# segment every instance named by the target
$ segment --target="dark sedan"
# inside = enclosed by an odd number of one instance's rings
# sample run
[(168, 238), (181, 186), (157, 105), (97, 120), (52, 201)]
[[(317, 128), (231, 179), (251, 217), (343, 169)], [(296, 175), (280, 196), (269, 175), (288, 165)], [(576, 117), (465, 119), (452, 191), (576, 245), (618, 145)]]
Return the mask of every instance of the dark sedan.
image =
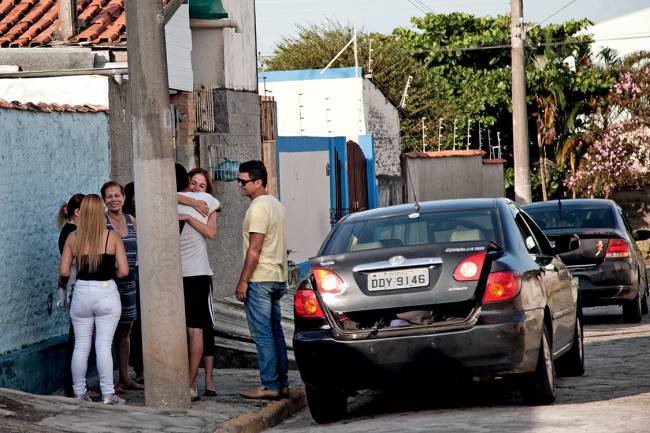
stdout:
[(591, 199), (578, 199), (574, 200), (558, 200), (535, 203), (523, 206), (526, 211), (542, 229), (552, 242), (556, 236), (577, 235), (580, 240), (580, 247), (576, 250), (559, 255), (579, 281), (581, 301), (583, 306), (592, 306), (618, 304), (623, 306), (623, 314), (625, 322), (636, 323), (641, 322), (642, 314), (647, 313), (648, 280), (643, 256), (635, 241), (650, 239), (650, 232), (646, 230), (633, 231), (626, 217), (619, 206), (611, 200)]
[[(339, 222), (326, 239), (317, 257), (311, 259), (311, 272), (299, 285), (294, 301), (295, 319), (294, 351), (302, 379), (306, 385), (309, 409), (317, 423), (335, 420), (346, 414), (347, 396), (361, 389), (384, 388), (410, 380), (416, 383), (453, 377), (483, 377), (512, 376), (518, 379), (523, 399), (530, 404), (548, 404), (555, 400), (555, 367), (568, 375), (581, 375), (584, 370), (581, 317), (577, 302), (577, 289), (569, 272), (534, 221), (514, 203), (505, 199), (474, 199), (431, 202), (378, 209), (350, 215)], [(562, 244), (568, 250), (572, 237), (568, 235)]]

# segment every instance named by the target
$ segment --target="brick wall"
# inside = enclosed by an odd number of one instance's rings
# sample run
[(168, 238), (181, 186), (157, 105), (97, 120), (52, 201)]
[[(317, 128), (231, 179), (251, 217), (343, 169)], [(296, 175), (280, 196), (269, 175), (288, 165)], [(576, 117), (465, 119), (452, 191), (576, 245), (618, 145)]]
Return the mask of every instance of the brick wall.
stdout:
[[(180, 153), (184, 153), (189, 149), (193, 149), (194, 145), (194, 137), (196, 130), (196, 122), (194, 102), (192, 92), (179, 92), (170, 96), (170, 102), (175, 106), (178, 120), (177, 125), (178, 129), (176, 133), (176, 146)], [(192, 164), (189, 164), (188, 169), (194, 168)]]

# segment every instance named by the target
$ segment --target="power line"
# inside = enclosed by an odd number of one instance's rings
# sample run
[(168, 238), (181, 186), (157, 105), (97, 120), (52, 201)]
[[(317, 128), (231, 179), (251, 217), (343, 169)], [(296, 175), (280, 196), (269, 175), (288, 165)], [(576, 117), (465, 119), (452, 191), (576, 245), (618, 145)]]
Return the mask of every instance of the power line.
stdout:
[(425, 3), (421, 0), (413, 0), (415, 1), (425, 9), (431, 13), (435, 14), (435, 12)]
[[(629, 36), (615, 37), (585, 40), (573, 39), (575, 40), (557, 40), (548, 42), (533, 44), (529, 44), (527, 48), (534, 48), (546, 46), (558, 46), (576, 44), (589, 44), (597, 42), (601, 42), (621, 40), (629, 40), (650, 38), (650, 33), (640, 33), (635, 36)], [(462, 47), (444, 47), (429, 49), (422, 49), (416, 50), (416, 53), (435, 52), (462, 51), (476, 51), (511, 48), (511, 44), (506, 44), (492, 45), (484, 46)]]
[(419, 4), (414, 1), (416, 0), (407, 0), (410, 4), (416, 8), (421, 12), (425, 14), (428, 12), (424, 9)]
[(560, 8), (548, 16), (537, 23), (529, 29), (527, 30), (529, 31), (533, 29), (542, 25), (542, 24), (558, 14), (564, 10), (577, 1), (578, 0), (571, 0), (571, 1)]

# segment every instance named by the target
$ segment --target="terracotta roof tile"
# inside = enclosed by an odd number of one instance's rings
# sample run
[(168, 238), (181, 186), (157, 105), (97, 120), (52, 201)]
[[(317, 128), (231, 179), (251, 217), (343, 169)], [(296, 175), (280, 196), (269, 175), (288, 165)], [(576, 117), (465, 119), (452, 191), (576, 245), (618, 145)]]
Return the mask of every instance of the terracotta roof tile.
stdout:
[(17, 101), (12, 101), (10, 102), (0, 98), (0, 109), (9, 109), (25, 111), (50, 112), (83, 112), (81, 113), (89, 112), (93, 113), (100, 112), (108, 112), (108, 107), (99, 105), (83, 104), (85, 105), (51, 104), (41, 102), (37, 103), (27, 102), (22, 103)]
[[(58, 29), (58, 0), (0, 0), (0, 47), (31, 47), (51, 44), (53, 35)], [(122, 43), (126, 41), (126, 23), (125, 0), (76, 0), (77, 12), (80, 32), (69, 39), (69, 43), (95, 44), (104, 43)], [(164, 7), (170, 0), (160, 0)]]

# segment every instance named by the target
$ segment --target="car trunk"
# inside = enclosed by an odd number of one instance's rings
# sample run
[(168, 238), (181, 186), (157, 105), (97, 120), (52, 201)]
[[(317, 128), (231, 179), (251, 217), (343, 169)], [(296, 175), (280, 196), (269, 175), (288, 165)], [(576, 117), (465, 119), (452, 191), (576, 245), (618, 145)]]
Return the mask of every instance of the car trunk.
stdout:
[(561, 258), (568, 267), (587, 267), (598, 266), (604, 261), (610, 239), (615, 238), (621, 238), (614, 230), (600, 229), (577, 229), (573, 228), (546, 232), (547, 235), (553, 246), (556, 237), (569, 234), (574, 234), (578, 236), (580, 240), (580, 245), (578, 249), (566, 253), (560, 254)]
[[(322, 293), (321, 298), (336, 326), (342, 332), (368, 331), (377, 333), (381, 331), (464, 323), (475, 314), (481, 298), (485, 280), (490, 269), (490, 260), (487, 254), (490, 243), (473, 241), (435, 244), (357, 251), (312, 259), (311, 263), (313, 267), (327, 268), (339, 275), (344, 283), (345, 290), (335, 295)], [(454, 272), (465, 259), (477, 255), (486, 256), (484, 263), (474, 267), (466, 265), (467, 269), (478, 277), (472, 281), (457, 281), (454, 277)]]

